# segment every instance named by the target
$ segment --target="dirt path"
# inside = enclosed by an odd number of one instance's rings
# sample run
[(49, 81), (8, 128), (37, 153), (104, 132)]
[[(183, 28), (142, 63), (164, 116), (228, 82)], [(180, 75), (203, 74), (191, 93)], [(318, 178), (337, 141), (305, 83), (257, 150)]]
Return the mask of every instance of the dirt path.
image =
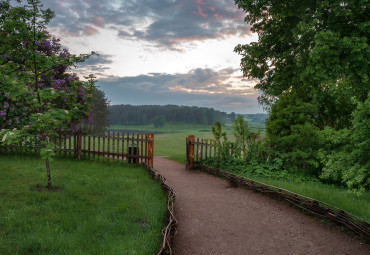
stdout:
[(211, 255), (220, 254), (224, 255), (255, 254), (350, 254), (356, 255), (370, 254), (370, 245), (363, 244), (358, 240), (354, 239), (339, 231), (330, 229), (328, 225), (324, 225), (291, 207), (286, 204), (241, 188), (232, 188), (226, 181), (198, 171), (186, 171), (184, 165), (168, 160), (162, 157), (155, 157), (154, 162), (155, 170), (165, 176), (169, 185), (173, 188), (176, 195), (176, 209), (175, 213), (178, 223), (177, 233), (175, 237), (175, 255), (190, 254), (204, 254)]

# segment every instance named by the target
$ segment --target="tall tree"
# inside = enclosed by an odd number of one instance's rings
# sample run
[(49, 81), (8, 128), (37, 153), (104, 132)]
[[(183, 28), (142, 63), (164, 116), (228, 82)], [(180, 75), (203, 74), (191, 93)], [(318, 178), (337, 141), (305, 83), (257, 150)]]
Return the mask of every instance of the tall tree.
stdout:
[(239, 45), (235, 48), (236, 52), (242, 55), (241, 67), (245, 76), (260, 79), (256, 87), (264, 93), (259, 100), (268, 107), (278, 99), (278, 97), (287, 93), (295, 94), (305, 101), (319, 102), (318, 115), (316, 119), (318, 125), (344, 126), (350, 123), (350, 115), (355, 106), (348, 99), (352, 96), (356, 96), (362, 102), (366, 99), (369, 88), (369, 69), (370, 49), (368, 43), (370, 30), (368, 24), (370, 8), (368, 0), (312, 0), (302, 1), (298, 0), (286, 1), (256, 0), (235, 0), (239, 7), (246, 11), (246, 21), (252, 25), (251, 30), (259, 35), (259, 40), (248, 45)]
[(109, 125), (109, 113), (108, 106), (109, 102), (105, 95), (105, 93), (97, 88), (96, 87), (93, 91), (92, 95), (93, 95), (91, 103), (91, 109), (89, 113), (89, 116), (87, 120), (84, 120), (83, 124), (88, 128), (92, 128), (95, 132), (104, 132)]
[[(354, 121), (359, 112), (357, 108), (367, 100), (370, 89), (369, 73), (370, 49), (368, 42), (370, 33), (369, 24), (370, 0), (293, 0), (289, 1), (269, 0), (235, 0), (236, 4), (246, 12), (246, 22), (250, 23), (252, 32), (258, 33), (258, 41), (245, 45), (238, 45), (234, 50), (242, 56), (241, 66), (244, 76), (258, 79), (259, 83), (255, 87), (264, 93), (258, 100), (271, 112), (267, 121), (267, 137), (272, 147), (282, 155), (287, 163), (296, 167), (314, 169), (317, 175), (324, 169), (336, 169), (337, 173), (344, 173), (339, 165), (334, 164), (337, 152), (325, 146), (325, 142), (333, 145), (338, 141), (329, 137), (340, 137), (345, 130), (365, 130), (357, 127), (369, 122), (358, 122)], [(355, 175), (348, 181), (344, 175), (340, 177), (350, 187)], [(369, 186), (365, 177), (358, 185)], [(367, 162), (362, 162), (358, 169), (366, 169)], [(317, 154), (320, 148), (328, 151)], [(339, 148), (344, 155), (346, 148)], [(346, 162), (359, 162), (353, 159)], [(369, 176), (369, 171), (362, 176)], [(338, 143), (341, 147), (345, 143)]]
[[(86, 59), (87, 55), (78, 56), (72, 55), (66, 50), (62, 48), (58, 40), (52, 37), (46, 30), (46, 24), (55, 16), (51, 10), (43, 10), (39, 0), (28, 0), (24, 6), (21, 0), (17, 0), (18, 4), (13, 6), (7, 1), (0, 1), (0, 109), (1, 125), (0, 141), (7, 145), (27, 141), (32, 147), (40, 146), (41, 155), (45, 162), (48, 181), (48, 190), (52, 188), (49, 162), (53, 157), (56, 145), (48, 138), (61, 134), (69, 134), (81, 120), (87, 117), (90, 106), (91, 95), (94, 85), (92, 80), (85, 82), (80, 81), (76, 75), (70, 72), (71, 66)], [(35, 139), (39, 140), (39, 144), (34, 144)]]

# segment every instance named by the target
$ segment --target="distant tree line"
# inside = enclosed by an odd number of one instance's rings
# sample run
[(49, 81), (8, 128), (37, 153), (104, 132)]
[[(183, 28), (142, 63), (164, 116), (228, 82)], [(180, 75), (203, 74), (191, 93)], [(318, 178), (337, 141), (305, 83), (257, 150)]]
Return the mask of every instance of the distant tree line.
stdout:
[(244, 114), (244, 119), (248, 120), (251, 123), (265, 124), (266, 121), (268, 117), (268, 114), (262, 113), (258, 113), (254, 114)]
[(173, 123), (187, 123), (211, 125), (217, 120), (224, 122), (227, 120), (229, 114), (210, 108), (191, 106), (193, 107), (186, 106), (168, 105), (163, 106), (157, 105), (142, 105), (138, 106), (128, 105), (113, 105), (108, 107), (110, 113), (109, 116), (109, 123), (112, 125), (144, 125), (156, 123), (157, 124), (162, 125), (163, 121)]

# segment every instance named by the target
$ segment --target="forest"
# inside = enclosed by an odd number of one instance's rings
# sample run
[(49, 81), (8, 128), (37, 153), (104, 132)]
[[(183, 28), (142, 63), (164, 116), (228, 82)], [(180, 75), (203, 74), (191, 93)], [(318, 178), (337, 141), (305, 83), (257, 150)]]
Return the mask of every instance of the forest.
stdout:
[(157, 122), (160, 118), (162, 121), (173, 123), (186, 123), (199, 124), (212, 125), (216, 120), (225, 121), (228, 116), (226, 112), (217, 111), (211, 108), (200, 107), (192, 106), (194, 107), (171, 105), (162, 106), (158, 105), (142, 105), (138, 106), (128, 105), (112, 105), (108, 107), (109, 113), (109, 123), (112, 125), (145, 125)]
[[(164, 105), (165, 106), (157, 105), (139, 105), (139, 106), (123, 104), (124, 105), (109, 105), (108, 108), (109, 115), (108, 120), (110, 125), (143, 125), (152, 124), (162, 126), (165, 122), (172, 123), (187, 123), (194, 124), (211, 125), (218, 120), (222, 123), (231, 122), (235, 120), (236, 116), (241, 115), (239, 114), (222, 112), (211, 108), (192, 106)], [(259, 113), (257, 114), (242, 114), (246, 119), (253, 123), (264, 124), (268, 115), (263, 113)], [(101, 111), (102, 107), (100, 104), (100, 107), (96, 108), (96, 111)], [(102, 117), (105, 115), (98, 115)]]

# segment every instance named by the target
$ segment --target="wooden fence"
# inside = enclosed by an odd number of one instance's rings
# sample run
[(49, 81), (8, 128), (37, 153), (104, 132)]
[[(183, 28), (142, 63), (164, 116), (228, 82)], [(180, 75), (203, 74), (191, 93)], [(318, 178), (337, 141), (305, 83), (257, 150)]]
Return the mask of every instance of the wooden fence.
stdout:
[[(189, 169), (193, 166), (194, 162), (198, 162), (204, 160), (208, 158), (212, 158), (219, 157), (219, 152), (216, 145), (212, 140), (208, 139), (198, 138), (196, 140), (194, 136), (188, 136), (186, 139), (186, 148), (187, 150), (186, 155), (187, 169)], [(245, 145), (240, 149), (240, 156), (243, 157), (246, 155), (247, 149)], [(230, 150), (230, 154), (233, 154), (234, 150), (233, 143), (231, 143)]]
[[(57, 155), (65, 155), (77, 157), (78, 159), (85, 158), (91, 158), (95, 160), (102, 160), (116, 162), (143, 163), (153, 167), (153, 158), (154, 136), (153, 134), (138, 134), (119, 132), (106, 132), (102, 135), (91, 133), (90, 131), (86, 132), (80, 130), (69, 136), (56, 136), (48, 138), (49, 139), (56, 144), (56, 151)], [(4, 147), (0, 147), (0, 152), (5, 151), (30, 151), (29, 144), (33, 145), (31, 151), (35, 153), (39, 153), (40, 147), (36, 144), (39, 144), (37, 138), (31, 142), (30, 141), (11, 146)]]

